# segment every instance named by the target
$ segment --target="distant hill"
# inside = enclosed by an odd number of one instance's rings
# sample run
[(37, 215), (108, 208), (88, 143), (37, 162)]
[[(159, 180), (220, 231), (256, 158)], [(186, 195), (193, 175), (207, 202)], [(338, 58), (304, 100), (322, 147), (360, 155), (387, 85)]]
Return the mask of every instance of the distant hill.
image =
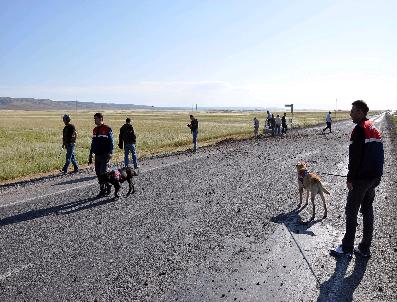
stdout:
[(79, 110), (123, 110), (146, 109), (154, 109), (153, 106), (126, 104), (102, 103), (89, 102), (63, 101), (55, 101), (48, 99), (20, 98), (0, 97), (0, 110), (33, 110), (31, 111), (40, 110), (76, 110), (76, 108)]

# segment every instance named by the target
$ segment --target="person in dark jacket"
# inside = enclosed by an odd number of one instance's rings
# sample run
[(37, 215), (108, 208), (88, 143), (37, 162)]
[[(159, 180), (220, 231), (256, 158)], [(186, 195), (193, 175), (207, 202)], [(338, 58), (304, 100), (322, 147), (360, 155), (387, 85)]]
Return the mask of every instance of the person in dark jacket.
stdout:
[(63, 140), (62, 149), (66, 148), (66, 160), (62, 170), (62, 173), (66, 174), (68, 170), (70, 163), (72, 163), (74, 167), (74, 173), (78, 172), (79, 168), (78, 163), (75, 157), (75, 146), (77, 135), (76, 129), (74, 125), (70, 123), (71, 119), (69, 115), (65, 114), (63, 117), (63, 121), (65, 125), (64, 129), (63, 130)]
[(272, 135), (274, 138), (275, 134), (276, 123), (275, 119), (274, 114), (271, 114), (270, 124), (272, 132)]
[(198, 132), (198, 120), (193, 117), (195, 116), (191, 115), (190, 116), (191, 123), (187, 125), (190, 129), (193, 136), (193, 152), (196, 152), (198, 148), (197, 142)]
[(113, 133), (111, 128), (103, 123), (103, 116), (101, 113), (97, 113), (94, 115), (94, 119), (96, 126), (93, 130), (92, 142), (91, 145), (89, 159), (89, 164), (92, 164), (92, 155), (95, 154), (95, 170), (98, 180), (100, 187), (99, 197), (105, 195), (110, 194), (111, 185), (107, 185), (106, 176), (108, 162), (109, 162), (113, 155), (114, 147)]
[(128, 167), (129, 163), (129, 154), (131, 151), (134, 168), (135, 169), (139, 168), (138, 167), (138, 163), (135, 144), (136, 144), (136, 137), (133, 126), (131, 124), (131, 119), (127, 118), (125, 124), (120, 128), (119, 139), (119, 143), (118, 145), (120, 149), (124, 148), (125, 154), (124, 162), (126, 167)]
[[(348, 196), (345, 209), (346, 221), (346, 229), (342, 244), (331, 251), (331, 255), (337, 256), (345, 254), (351, 256), (353, 252), (364, 257), (370, 257), (370, 248), (372, 240), (374, 215), (373, 210), (373, 203), (375, 196), (375, 189), (379, 184), (383, 173), (384, 153), (381, 134), (374, 126), (372, 122), (368, 120), (366, 116), (369, 110), (367, 105), (363, 100), (358, 100), (352, 103), (352, 108), (350, 114), (353, 121), (356, 125), (351, 134), (349, 150), (349, 159), (347, 179)], [(357, 224), (357, 218), (359, 209), (363, 216), (363, 235), (360, 244), (354, 248), (354, 243)]]
[(287, 124), (286, 118), (286, 114), (284, 111), (284, 114), (281, 119), (282, 123), (282, 133), (285, 134), (287, 133), (287, 127), (288, 129)]

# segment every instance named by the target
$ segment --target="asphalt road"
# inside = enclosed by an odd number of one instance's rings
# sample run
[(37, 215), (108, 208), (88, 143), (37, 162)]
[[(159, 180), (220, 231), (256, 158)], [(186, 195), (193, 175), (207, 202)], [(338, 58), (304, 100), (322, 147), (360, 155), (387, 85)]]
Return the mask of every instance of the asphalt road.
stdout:
[[(344, 208), (347, 192), (344, 178), (336, 175), (346, 175), (349, 134), (354, 125), (350, 122), (334, 123), (332, 134), (321, 135), (321, 127), (314, 127), (293, 132), (285, 138), (266, 138), (227, 143), (200, 149), (196, 155), (188, 152), (142, 160), (141, 173), (135, 180), (136, 194), (115, 201), (110, 197), (95, 199), (98, 189), (93, 170), (88, 170), (74, 175), (60, 176), (0, 187), (0, 301), (397, 301), (396, 187), (397, 181), (396, 155), (397, 141), (388, 116), (380, 116), (374, 121), (383, 132), (386, 160), (383, 181), (378, 188), (375, 203), (375, 231), (372, 251), (373, 257), (368, 261), (358, 258), (336, 260), (328, 255), (328, 250), (338, 244), (344, 232)], [(327, 197), (328, 219), (322, 220), (322, 203), (317, 199), (317, 220), (307, 225), (299, 223), (311, 217), (311, 207), (296, 212), (298, 197), (295, 163), (301, 159), (308, 162), (310, 171), (321, 174), (324, 186), (332, 193)], [(127, 193), (127, 186), (123, 186), (123, 193)], [(361, 220), (357, 235), (361, 233)]]

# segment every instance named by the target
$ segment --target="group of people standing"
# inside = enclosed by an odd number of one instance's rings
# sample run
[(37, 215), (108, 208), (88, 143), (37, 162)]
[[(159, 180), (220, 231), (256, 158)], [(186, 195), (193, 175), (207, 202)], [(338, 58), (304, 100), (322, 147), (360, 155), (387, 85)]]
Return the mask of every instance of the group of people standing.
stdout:
[[(112, 128), (105, 124), (102, 113), (94, 113), (94, 120), (95, 126), (93, 130), (92, 139), (88, 161), (89, 164), (92, 164), (94, 159), (95, 170), (100, 186), (100, 191), (99, 196), (106, 195), (106, 176), (108, 164), (114, 153), (114, 138)], [(76, 127), (71, 122), (71, 118), (66, 113), (63, 117), (63, 121), (65, 125), (63, 131), (63, 141), (62, 148), (66, 150), (66, 160), (61, 172), (66, 175), (71, 162), (74, 168), (73, 173), (79, 172), (79, 166), (75, 154), (75, 147), (77, 136)], [(125, 124), (120, 128), (118, 146), (120, 149), (124, 149), (124, 165), (128, 168), (130, 161), (129, 157), (131, 152), (134, 170), (139, 168), (136, 150), (136, 135), (130, 118), (126, 118)], [(186, 125), (190, 128), (193, 138), (193, 152), (197, 152), (198, 146), (197, 140), (198, 138), (198, 120), (192, 115), (190, 115), (190, 124)]]
[[(100, 191), (99, 195), (106, 195), (106, 190), (105, 183), (107, 168), (108, 164), (114, 153), (114, 140), (112, 128), (105, 124), (103, 116), (101, 113), (94, 113), (94, 120), (96, 127), (94, 127), (93, 131), (88, 163), (92, 164), (94, 158), (95, 170), (100, 187)], [(77, 136), (77, 132), (75, 126), (70, 123), (71, 119), (69, 115), (63, 115), (63, 121), (65, 125), (63, 132), (63, 143), (62, 147), (66, 149), (66, 161), (61, 172), (65, 174), (67, 173), (70, 163), (72, 163), (74, 168), (74, 174), (80, 170), (75, 155), (75, 147)], [(124, 149), (124, 162), (125, 166), (129, 166), (129, 155), (131, 152), (134, 169), (138, 169), (138, 160), (136, 152), (136, 137), (134, 129), (131, 123), (131, 119), (127, 117), (125, 124), (120, 128), (119, 135), (119, 141), (118, 145), (120, 149)]]
[[(265, 135), (266, 132), (271, 132), (272, 136), (280, 135), (288, 133), (287, 132), (287, 127), (288, 129), (286, 118), (286, 114), (285, 112), (281, 118), (280, 119), (280, 115), (276, 115), (276, 117), (268, 111), (267, 110), (267, 115), (266, 119), (264, 123), (264, 127), (263, 131)], [(259, 121), (255, 116), (254, 118), (254, 136), (257, 138), (259, 134)]]

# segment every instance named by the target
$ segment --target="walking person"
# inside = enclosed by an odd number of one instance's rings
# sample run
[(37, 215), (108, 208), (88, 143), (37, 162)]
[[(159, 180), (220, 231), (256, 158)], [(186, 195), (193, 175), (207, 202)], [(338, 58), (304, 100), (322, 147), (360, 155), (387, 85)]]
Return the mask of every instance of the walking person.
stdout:
[(256, 138), (258, 137), (259, 125), (259, 121), (255, 116), (253, 120), (254, 124), (254, 137)]
[(285, 134), (287, 133), (287, 125), (286, 118), (286, 114), (285, 112), (281, 119), (282, 123), (282, 133)]
[(74, 168), (74, 173), (78, 173), (79, 169), (78, 163), (75, 156), (75, 145), (77, 136), (77, 132), (75, 127), (74, 125), (70, 123), (71, 119), (69, 115), (65, 114), (63, 117), (63, 121), (65, 125), (63, 131), (63, 142), (62, 149), (66, 148), (66, 160), (62, 170), (62, 173), (66, 174), (68, 170), (70, 163), (72, 163)]
[(332, 120), (331, 116), (331, 112), (330, 110), (326, 116), (326, 125), (327, 125), (323, 130), (324, 133), (326, 129), (329, 129), (329, 133), (333, 132), (332, 131), (331, 128)]
[(92, 155), (95, 154), (95, 170), (98, 180), (100, 187), (100, 191), (98, 197), (110, 194), (111, 185), (106, 186), (106, 178), (107, 166), (109, 162), (113, 155), (114, 147), (114, 142), (112, 129), (108, 126), (104, 124), (103, 119), (103, 115), (100, 113), (95, 113), (94, 118), (95, 124), (96, 126), (93, 130), (93, 134), (88, 163), (92, 165)]
[(277, 135), (281, 135), (281, 126), (282, 122), (280, 117), (278, 114), (275, 119), (275, 134)]
[(274, 137), (275, 136), (275, 132), (276, 122), (274, 116), (274, 114), (271, 114), (270, 124), (272, 136)]
[(196, 152), (198, 148), (197, 140), (198, 136), (198, 120), (193, 117), (195, 116), (191, 115), (190, 116), (191, 123), (187, 125), (190, 129), (193, 137), (193, 152)]
[(270, 128), (271, 126), (271, 120), (273, 115), (270, 113), (271, 112), (267, 110), (267, 119), (266, 119), (268, 127)]
[[(381, 134), (374, 126), (372, 122), (368, 120), (366, 116), (369, 110), (367, 105), (363, 100), (358, 100), (352, 103), (352, 108), (350, 114), (352, 120), (356, 125), (351, 134), (349, 149), (349, 159), (347, 179), (347, 187), (349, 191), (345, 208), (346, 222), (346, 231), (341, 245), (330, 251), (332, 256), (346, 255), (351, 256), (353, 251), (357, 254), (364, 257), (370, 257), (370, 249), (372, 241), (374, 220), (373, 203), (375, 196), (375, 189), (379, 184), (383, 173), (384, 153)], [(360, 244), (354, 248), (354, 243), (357, 224), (357, 218), (359, 209), (363, 217), (363, 235)]]
[(138, 161), (136, 151), (136, 137), (133, 126), (131, 124), (131, 120), (130, 118), (126, 118), (126, 123), (120, 128), (119, 137), (119, 143), (118, 145), (120, 149), (124, 149), (124, 161), (125, 167), (128, 167), (129, 163), (129, 154), (131, 151), (134, 169), (138, 169)]

